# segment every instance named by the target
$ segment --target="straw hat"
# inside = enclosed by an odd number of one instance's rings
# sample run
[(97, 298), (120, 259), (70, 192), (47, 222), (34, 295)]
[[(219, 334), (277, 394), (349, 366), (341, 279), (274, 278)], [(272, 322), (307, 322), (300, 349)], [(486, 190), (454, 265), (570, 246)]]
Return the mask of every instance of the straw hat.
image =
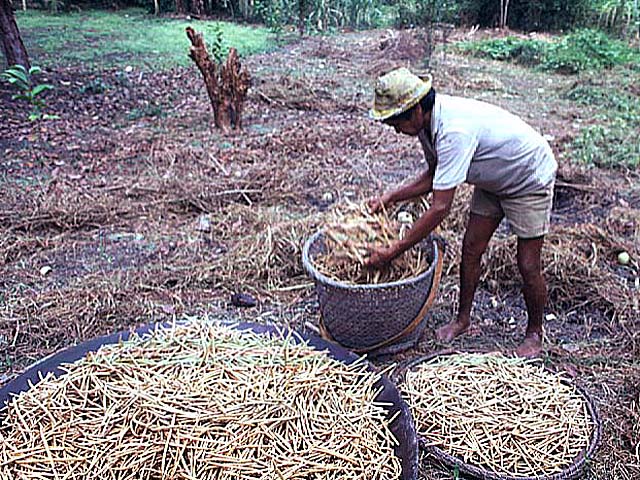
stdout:
[(401, 67), (379, 77), (375, 87), (375, 94), (373, 107), (369, 112), (370, 117), (376, 120), (385, 120), (408, 110), (414, 106), (430, 91), (432, 84), (432, 79), (431, 75), (418, 76), (405, 67)]

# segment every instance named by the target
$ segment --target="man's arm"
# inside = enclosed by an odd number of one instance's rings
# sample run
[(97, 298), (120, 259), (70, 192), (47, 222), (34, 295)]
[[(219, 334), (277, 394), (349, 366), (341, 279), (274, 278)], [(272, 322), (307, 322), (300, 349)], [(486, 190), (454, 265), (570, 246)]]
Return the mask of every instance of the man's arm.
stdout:
[(432, 191), (433, 179), (433, 169), (429, 169), (416, 177), (414, 180), (405, 185), (401, 186), (397, 189), (384, 194), (380, 197), (372, 199), (369, 203), (372, 212), (375, 213), (385, 207), (395, 203), (410, 199), (415, 198), (428, 193)]
[(395, 242), (388, 247), (373, 250), (366, 264), (367, 266), (376, 267), (380, 267), (389, 262), (428, 236), (442, 221), (450, 211), (456, 188), (445, 190), (437, 190), (433, 191), (432, 205), (413, 225), (404, 238)]

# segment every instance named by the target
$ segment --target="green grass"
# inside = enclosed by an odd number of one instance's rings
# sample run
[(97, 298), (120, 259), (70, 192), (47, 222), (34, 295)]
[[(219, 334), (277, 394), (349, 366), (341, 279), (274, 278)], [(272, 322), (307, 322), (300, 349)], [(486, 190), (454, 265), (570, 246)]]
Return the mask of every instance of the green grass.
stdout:
[(266, 28), (253, 25), (243, 26), (226, 22), (185, 20), (157, 18), (138, 9), (129, 9), (116, 12), (109, 12), (93, 10), (76, 13), (52, 14), (33, 10), (16, 12), (18, 26), (33, 63), (41, 66), (54, 65), (81, 65), (85, 68), (123, 67), (129, 65), (139, 68), (167, 68), (190, 65), (191, 60), (187, 57), (190, 44), (185, 32), (186, 26), (192, 26), (195, 30), (203, 33), (206, 41), (213, 41), (216, 23), (222, 28), (225, 47), (236, 47), (241, 56), (269, 50), (275, 47), (275, 40)]

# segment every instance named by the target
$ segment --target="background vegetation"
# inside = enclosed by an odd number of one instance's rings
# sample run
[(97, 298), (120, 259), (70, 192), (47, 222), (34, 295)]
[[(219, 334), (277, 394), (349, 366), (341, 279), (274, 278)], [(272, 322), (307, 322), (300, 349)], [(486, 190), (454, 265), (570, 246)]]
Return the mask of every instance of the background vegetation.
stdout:
[[(13, 0), (17, 9), (23, 6), (48, 10), (52, 12), (76, 12), (93, 8), (106, 9), (120, 9), (137, 7), (152, 13), (166, 13), (189, 14), (198, 17), (210, 15), (222, 16), (238, 21), (260, 22), (276, 31), (295, 29), (308, 32), (328, 30), (339, 27), (359, 28), (392, 25), (400, 27), (422, 26), (435, 22), (440, 22), (460, 26), (495, 27), (500, 19), (501, 2), (497, 0), (253, 0), (39, 0), (35, 2), (31, 0)], [(587, 26), (601, 28), (609, 33), (626, 38), (638, 38), (640, 31), (640, 9), (638, 0), (534, 0), (525, 2), (510, 2), (507, 23), (510, 28), (529, 32), (536, 31), (565, 31)]]

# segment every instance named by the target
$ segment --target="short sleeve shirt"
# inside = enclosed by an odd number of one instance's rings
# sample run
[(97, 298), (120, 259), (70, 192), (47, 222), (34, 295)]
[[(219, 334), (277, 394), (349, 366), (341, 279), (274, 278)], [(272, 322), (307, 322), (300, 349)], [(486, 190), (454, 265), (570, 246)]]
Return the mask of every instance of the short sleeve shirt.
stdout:
[(431, 121), (431, 139), (425, 128), (418, 136), (423, 147), (427, 160), (436, 159), (433, 186), (433, 190), (444, 190), (456, 187), (466, 182), (499, 196), (520, 196), (542, 189), (554, 180), (557, 169), (557, 163), (548, 142), (530, 126), (518, 117), (497, 106), (475, 100), (438, 94), (433, 109)]

